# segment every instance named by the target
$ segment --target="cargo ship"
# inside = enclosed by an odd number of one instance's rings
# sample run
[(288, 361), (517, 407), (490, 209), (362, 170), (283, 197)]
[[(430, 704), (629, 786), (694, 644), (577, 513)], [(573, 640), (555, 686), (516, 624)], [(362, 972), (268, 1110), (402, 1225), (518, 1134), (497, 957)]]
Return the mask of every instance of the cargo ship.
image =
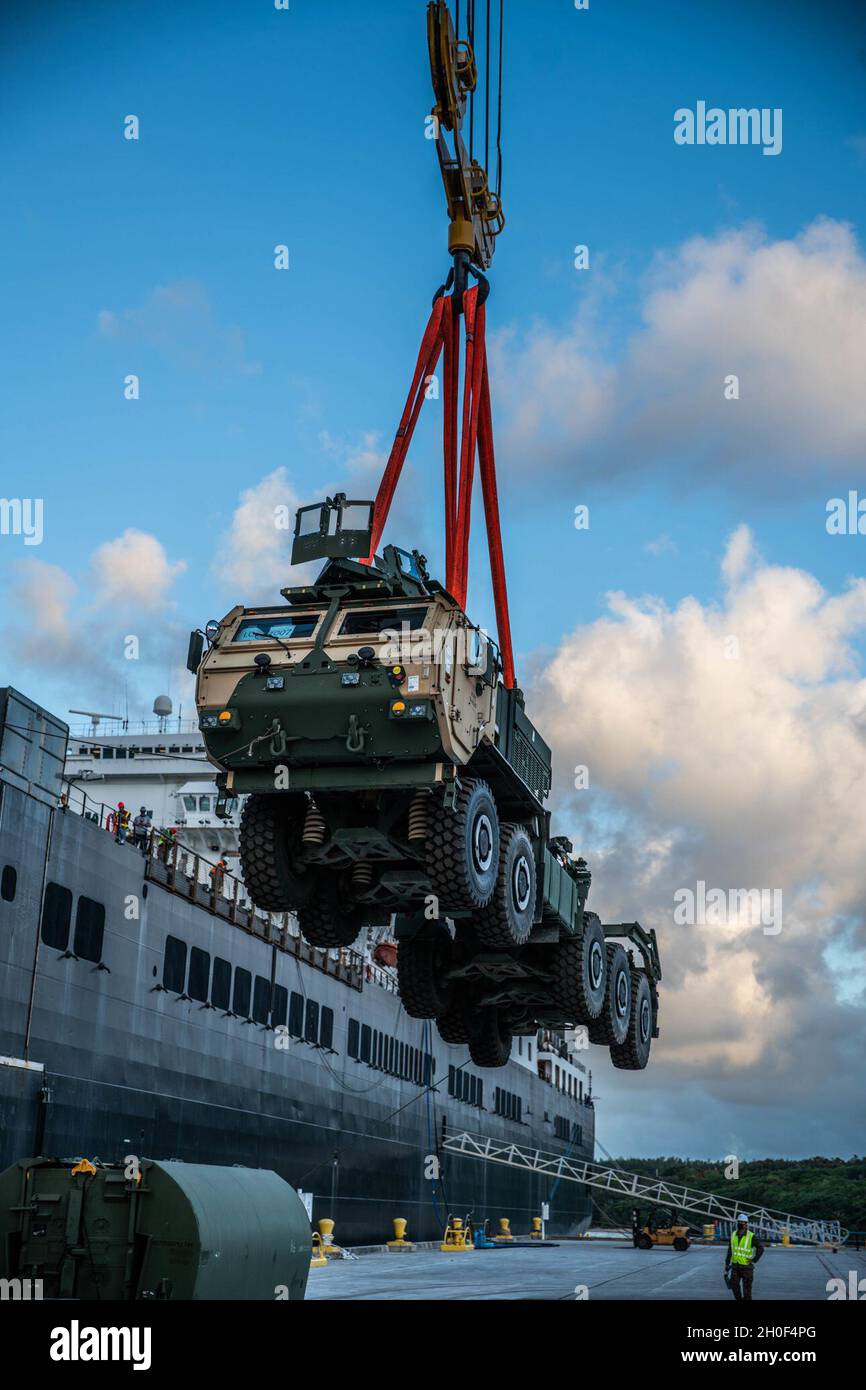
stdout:
[[(0, 1168), (36, 1154), (116, 1162), (127, 1156), (273, 1169), (302, 1193), (312, 1220), (334, 1219), (336, 1241), (347, 1246), (384, 1242), (401, 1216), (414, 1240), (440, 1238), (449, 1214), (494, 1223), (507, 1217), (514, 1232), (526, 1232), (546, 1207), (549, 1234), (578, 1234), (589, 1226), (591, 1204), (585, 1188), (540, 1174), (442, 1152), (442, 1137), (465, 1131), (577, 1158), (594, 1158), (594, 1108), (590, 1075), (565, 1033), (515, 1038), (507, 1066), (483, 1071), (472, 1066), (466, 1048), (444, 1044), (432, 1023), (410, 1019), (401, 1007), (389, 952), (375, 936), (348, 949), (320, 950), (304, 942), (291, 915), (259, 912), (247, 901), (241, 880), (226, 867), (237, 830), (202, 816), (211, 775), (198, 731), (171, 737), (164, 712), (153, 732), (71, 736), (69, 724), (11, 688), (0, 689)], [(133, 816), (158, 784), (163, 798), (174, 775), (177, 791), (174, 821), (161, 806), (139, 845), (117, 836), (117, 786), (125, 790)]]

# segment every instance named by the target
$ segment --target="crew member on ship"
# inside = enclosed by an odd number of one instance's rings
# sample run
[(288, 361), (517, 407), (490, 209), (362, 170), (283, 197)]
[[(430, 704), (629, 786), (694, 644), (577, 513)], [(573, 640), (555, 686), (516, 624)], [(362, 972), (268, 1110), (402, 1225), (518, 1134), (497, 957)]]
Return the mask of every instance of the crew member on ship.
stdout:
[(115, 838), (117, 843), (126, 843), (130, 825), (130, 815), (123, 801), (119, 801), (115, 815), (116, 819), (116, 831)]
[(220, 895), (222, 891), (227, 865), (226, 860), (222, 857), (210, 870), (209, 872), (212, 883), (212, 892), (216, 895)]
[(142, 856), (146, 854), (149, 832), (153, 824), (147, 812), (146, 807), (142, 806), (139, 813), (133, 821), (133, 832), (134, 844), (141, 850)]

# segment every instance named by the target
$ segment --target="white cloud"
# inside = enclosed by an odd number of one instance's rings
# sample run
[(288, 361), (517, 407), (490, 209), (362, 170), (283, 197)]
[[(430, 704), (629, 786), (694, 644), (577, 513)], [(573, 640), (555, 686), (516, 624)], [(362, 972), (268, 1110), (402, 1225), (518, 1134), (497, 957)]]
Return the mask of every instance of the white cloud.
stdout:
[[(0, 647), (10, 667), (32, 693), (62, 714), (71, 703), (92, 702), (95, 709), (128, 698), (133, 707), (140, 701), (142, 717), (149, 717), (153, 695), (162, 689), (166, 672), (185, 650), (185, 636), (171, 616), (170, 586), (186, 567), (185, 562), (170, 562), (161, 543), (154, 536), (130, 530), (99, 547), (85, 564), (81, 584), (63, 568), (28, 555), (17, 564), (3, 605), (7, 620), (0, 631)], [(127, 660), (127, 638), (136, 635), (140, 643), (138, 660)], [(180, 678), (184, 694), (189, 686), (186, 673)], [(147, 616), (144, 628), (136, 619)]]
[[(789, 485), (795, 474), (810, 475), (862, 460), (866, 436), (866, 263), (849, 226), (821, 217), (792, 239), (772, 241), (756, 226), (690, 239), (669, 256), (658, 258), (645, 288), (641, 325), (618, 358), (600, 348), (595, 332), (596, 304), (563, 330), (537, 324), (522, 338), (500, 334), (495, 355), (497, 398), (504, 417), (503, 452), (515, 467), (529, 459), (552, 472), (568, 469), (623, 471), (657, 459), (663, 469), (689, 472), (702, 481), (714, 477), (707, 463), (723, 464), (728, 483), (734, 471), (745, 486)], [(739, 378), (739, 400), (725, 399), (724, 382), (731, 374)]]
[[(300, 499), (284, 467), (279, 467), (242, 493), (233, 515), (229, 530), (219, 547), (219, 557), (215, 564), (220, 581), (236, 590), (235, 601), (246, 603), (258, 601), (280, 602), (280, 587), (303, 581), (298, 571), (292, 571), (290, 560), (295, 512), (299, 506), (318, 500), (318, 495)], [(276, 523), (288, 519), (288, 527)]]
[(97, 314), (98, 333), (107, 340), (152, 348), (175, 365), (196, 371), (217, 373), (222, 376), (252, 376), (261, 374), (262, 364), (247, 357), (246, 332), (237, 326), (220, 324), (213, 308), (207, 288), (196, 280), (183, 280), (152, 289), (140, 306), (117, 311), (105, 308)]
[(670, 555), (674, 556), (678, 554), (678, 548), (675, 542), (666, 533), (660, 535), (645, 543), (643, 547), (644, 551), (656, 558), (666, 555)]
[[(815, 1132), (831, 1116), (853, 1149), (856, 1124), (840, 1121), (836, 1092), (859, 1093), (859, 1051), (866, 1042), (866, 1003), (861, 992), (838, 989), (839, 952), (860, 953), (866, 944), (866, 895), (863, 888), (863, 807), (866, 794), (866, 684), (854, 645), (866, 627), (866, 580), (858, 580), (841, 594), (827, 594), (811, 574), (762, 561), (745, 527), (732, 535), (720, 568), (726, 585), (722, 602), (708, 605), (686, 595), (672, 608), (657, 598), (608, 594), (608, 614), (572, 633), (543, 665), (528, 703), (534, 719), (554, 746), (558, 830), (568, 833), (595, 870), (594, 904), (606, 921), (639, 920), (659, 931), (664, 971), (662, 1029), (648, 1085), (674, 1092), (689, 1083), (725, 1106), (745, 1106), (735, 1123), (747, 1129), (754, 1150), (766, 1153), (769, 1133), (780, 1146), (785, 1110), (796, 1092), (798, 1112), (810, 1110), (809, 1142), (819, 1147)], [(768, 936), (741, 916), (723, 927), (685, 927), (673, 923), (674, 893), (702, 881), (709, 887), (782, 890), (783, 931)], [(734, 1112), (726, 1109), (708, 1119), (703, 1144), (720, 1146)], [(632, 1094), (635, 1080), (608, 1073), (605, 1065), (604, 1094)], [(571, 792), (569, 769), (586, 763), (593, 791)], [(728, 658), (730, 636), (737, 637), (739, 657)]]
[[(321, 570), (321, 562), (292, 568), (290, 560), (294, 530), (294, 517), (297, 509), (344, 491), (349, 499), (374, 501), (388, 457), (380, 448), (378, 434), (368, 433), (350, 442), (322, 432), (318, 439), (325, 461), (306, 471), (317, 474), (302, 493), (282, 465), (242, 492), (220, 547), (215, 572), (222, 584), (232, 589), (233, 602), (279, 602), (280, 588), (307, 582)], [(383, 540), (411, 546), (421, 545), (427, 520), (423, 515), (417, 493), (417, 479), (408, 461), (394, 500)]]
[(92, 557), (91, 568), (95, 584), (94, 602), (98, 605), (121, 605), (154, 610), (164, 606), (174, 581), (187, 567), (184, 561), (170, 562), (163, 546), (154, 536), (129, 527), (121, 536), (100, 546)]

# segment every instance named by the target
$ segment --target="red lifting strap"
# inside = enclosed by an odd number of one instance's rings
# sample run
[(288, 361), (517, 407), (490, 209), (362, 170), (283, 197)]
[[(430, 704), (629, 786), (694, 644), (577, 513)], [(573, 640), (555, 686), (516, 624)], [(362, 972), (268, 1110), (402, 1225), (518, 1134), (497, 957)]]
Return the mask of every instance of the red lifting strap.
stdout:
[(423, 337), (409, 394), (375, 501), (371, 548), (366, 564), (372, 561), (381, 539), (399, 479), (431, 377), (444, 347), (443, 380), (446, 588), (462, 609), (466, 609), (470, 523), (476, 452), (478, 457), (487, 532), (496, 618), (505, 688), (514, 688), (515, 680), (495, 467), (485, 332), (486, 316), (484, 303), (478, 304), (478, 287), (472, 287), (463, 293), (463, 314), (466, 326), (466, 350), (458, 468), (458, 402), (460, 355), (460, 315), (454, 313), (451, 297), (441, 296), (436, 300)]

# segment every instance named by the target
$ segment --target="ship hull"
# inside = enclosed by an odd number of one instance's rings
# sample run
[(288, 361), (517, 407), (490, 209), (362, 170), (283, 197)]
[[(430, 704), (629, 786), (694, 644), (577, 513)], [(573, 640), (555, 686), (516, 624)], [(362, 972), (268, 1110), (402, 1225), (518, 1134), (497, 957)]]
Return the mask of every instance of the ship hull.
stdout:
[[(15, 895), (0, 906), (0, 1168), (34, 1152), (117, 1161), (125, 1155), (271, 1168), (313, 1198), (313, 1220), (331, 1215), (342, 1244), (380, 1242), (391, 1237), (393, 1219), (404, 1216), (415, 1239), (437, 1238), (449, 1213), (510, 1222), (524, 1232), (549, 1201), (551, 1233), (577, 1233), (589, 1224), (586, 1189), (515, 1168), (442, 1153), (441, 1136), (466, 1129), (527, 1147), (593, 1158), (594, 1109), (564, 1096), (515, 1059), (504, 1068), (485, 1071), (472, 1067), (466, 1048), (446, 1047), (432, 1026), (406, 1017), (396, 994), (294, 941), (268, 940), (145, 876), (145, 859), (91, 822), (49, 806), (14, 786), (0, 784), (0, 866), (15, 869)], [(192, 947), (202, 969), (215, 972), (217, 959), (256, 982), (279, 986), (305, 1021), (288, 1034), (252, 1004), (244, 1011), (215, 1007), (211, 985), (196, 989), (190, 984)], [(181, 984), (166, 975), (166, 954), (180, 951), (189, 966)], [(473, 1105), (453, 1094), (449, 1079), (461, 1072), (473, 1079)], [(92, 928), (93, 902), (105, 908), (104, 931), (96, 960)], [(554, 1136), (554, 1123), (566, 1115), (576, 1127), (568, 1144)], [(39, 931), (44, 879), (52, 923)], [(424, 1056), (432, 1057), (433, 1088), (425, 1085)], [(68, 938), (62, 950), (66, 892), (70, 908)]]

